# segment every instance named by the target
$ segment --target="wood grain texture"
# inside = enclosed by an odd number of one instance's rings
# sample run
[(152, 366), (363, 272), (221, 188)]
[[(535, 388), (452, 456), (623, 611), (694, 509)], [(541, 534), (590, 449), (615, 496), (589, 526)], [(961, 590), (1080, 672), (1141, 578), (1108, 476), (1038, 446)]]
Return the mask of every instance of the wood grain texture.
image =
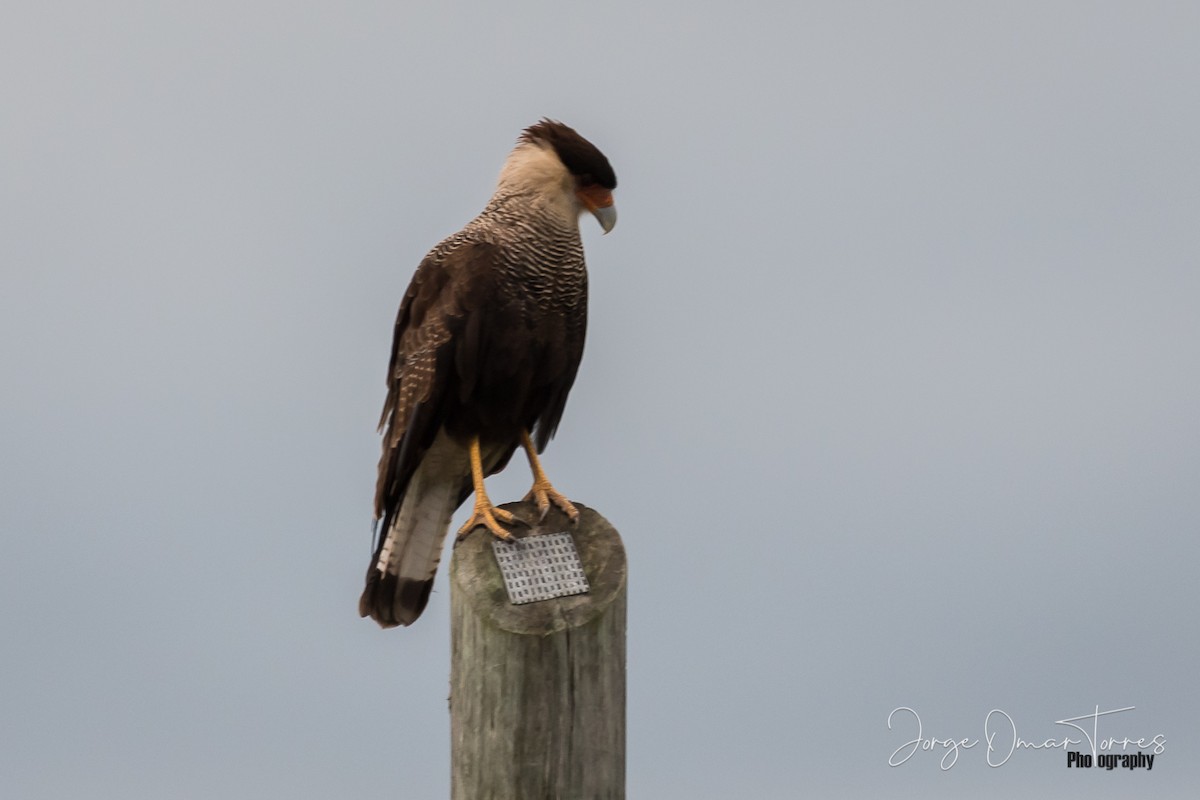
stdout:
[[(453, 800), (619, 800), (625, 797), (625, 639), (627, 563), (619, 535), (598, 512), (577, 503), (581, 517), (573, 527), (556, 508), (539, 527), (513, 529), (516, 537), (569, 530), (574, 539), (591, 588), (589, 593), (514, 606), (509, 601), (488, 535), (477, 531), (456, 546), (451, 567), (452, 661), (451, 674), (452, 794)], [(536, 520), (536, 509), (530, 503), (510, 503), (501, 507), (526, 520)]]

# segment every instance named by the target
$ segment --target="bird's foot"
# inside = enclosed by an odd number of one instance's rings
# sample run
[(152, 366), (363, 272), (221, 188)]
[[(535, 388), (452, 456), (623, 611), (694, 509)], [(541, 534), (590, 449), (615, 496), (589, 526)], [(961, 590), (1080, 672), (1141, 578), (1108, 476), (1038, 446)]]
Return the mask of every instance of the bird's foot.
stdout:
[(457, 533), (458, 540), (462, 540), (476, 528), (481, 526), (486, 528), (498, 538), (504, 541), (511, 541), (513, 537), (511, 533), (502, 527), (500, 523), (513, 524), (528, 524), (504, 509), (492, 505), (486, 497), (476, 501), (472, 515)]
[(539, 521), (544, 520), (552, 504), (564, 512), (572, 524), (579, 520), (580, 513), (570, 501), (553, 487), (548, 480), (536, 480), (529, 492), (522, 500), (527, 501), (533, 500), (539, 510)]

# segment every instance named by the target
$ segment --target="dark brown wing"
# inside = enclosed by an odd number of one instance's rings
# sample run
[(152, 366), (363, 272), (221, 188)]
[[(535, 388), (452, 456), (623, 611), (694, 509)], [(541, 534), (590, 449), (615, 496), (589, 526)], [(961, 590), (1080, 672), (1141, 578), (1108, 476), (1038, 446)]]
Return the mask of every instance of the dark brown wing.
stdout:
[(388, 371), (388, 391), (379, 425), (384, 434), (375, 499), (375, 518), (382, 520), (385, 532), (392, 516), (398, 513), (409, 481), (446, 419), (446, 398), (457, 392), (457, 371), (454, 367), (456, 338), (461, 336), (467, 318), (488, 296), (494, 277), (492, 247), (486, 243), (465, 242), (443, 252), (441, 248), (428, 255), (417, 270), (400, 305), (394, 329), (393, 348)]

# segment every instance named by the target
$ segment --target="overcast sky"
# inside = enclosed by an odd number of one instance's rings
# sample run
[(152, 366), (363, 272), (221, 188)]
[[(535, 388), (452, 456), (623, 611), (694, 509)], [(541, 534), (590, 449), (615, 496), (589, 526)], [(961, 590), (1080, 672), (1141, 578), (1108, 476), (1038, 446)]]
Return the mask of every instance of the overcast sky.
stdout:
[[(1191, 796), (1200, 762), (1196, 570), (1200, 557), (1200, 7), (1192, 3), (607, 3), (137, 3), (9, 3), (0, 14), (0, 616), (0, 794), (16, 799), (448, 797), (448, 584), (443, 570), (425, 616), (411, 629), (382, 631), (355, 613), (369, 552), (378, 419), (395, 309), (419, 258), (481, 209), (516, 135), (544, 114), (568, 122), (603, 149), (617, 170), (620, 223), (610, 236), (583, 220), (592, 289), (588, 352), (546, 467), (559, 489), (602, 512), (623, 534), (629, 555), (628, 790), (630, 798)], [(1027, 741), (1078, 735), (1055, 720), (1134, 705), (1100, 720), (1100, 736), (1166, 738), (1152, 771), (1067, 769), (1065, 750), (1023, 751), (992, 769), (982, 742), (941, 771), (939, 750), (887, 763), (916, 732), (905, 705), (920, 714), (925, 737), (982, 739), (988, 711), (1002, 709)], [(520, 459), (488, 485), (498, 503), (524, 494), (529, 476)]]

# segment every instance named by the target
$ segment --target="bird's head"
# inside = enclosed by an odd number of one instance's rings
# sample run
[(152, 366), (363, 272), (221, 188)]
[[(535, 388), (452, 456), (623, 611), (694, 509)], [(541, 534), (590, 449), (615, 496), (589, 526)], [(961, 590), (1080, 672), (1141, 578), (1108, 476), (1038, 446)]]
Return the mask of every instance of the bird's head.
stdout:
[(617, 216), (612, 194), (617, 182), (613, 169), (601, 151), (571, 128), (559, 122), (544, 119), (522, 132), (516, 148), (507, 160), (500, 177), (500, 185), (546, 196), (550, 201), (563, 200), (569, 203), (575, 216), (587, 211), (593, 215), (607, 234), (615, 226)]

